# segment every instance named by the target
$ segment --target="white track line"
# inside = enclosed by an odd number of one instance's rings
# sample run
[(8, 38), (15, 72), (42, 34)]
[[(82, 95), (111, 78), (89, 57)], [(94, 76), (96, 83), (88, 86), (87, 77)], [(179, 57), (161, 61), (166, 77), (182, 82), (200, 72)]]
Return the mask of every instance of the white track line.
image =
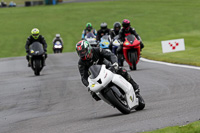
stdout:
[(177, 64), (169, 63), (158, 61), (151, 60), (143, 58), (140, 58), (140, 60), (147, 62), (161, 64), (171, 66), (180, 67), (184, 68), (188, 68), (193, 69), (200, 70), (200, 67), (195, 66), (183, 65)]

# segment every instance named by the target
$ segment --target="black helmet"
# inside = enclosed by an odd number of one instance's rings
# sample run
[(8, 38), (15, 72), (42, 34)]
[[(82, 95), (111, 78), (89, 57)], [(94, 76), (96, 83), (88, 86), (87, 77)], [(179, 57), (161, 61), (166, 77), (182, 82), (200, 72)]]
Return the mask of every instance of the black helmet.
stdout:
[(121, 25), (120, 22), (115, 22), (113, 26), (114, 31), (119, 31), (121, 29)]
[(130, 21), (128, 19), (124, 19), (122, 23), (122, 25), (124, 29), (128, 29), (130, 26)]
[(106, 28), (107, 30), (107, 23), (103, 22), (104, 23), (101, 23), (100, 27), (104, 32)]

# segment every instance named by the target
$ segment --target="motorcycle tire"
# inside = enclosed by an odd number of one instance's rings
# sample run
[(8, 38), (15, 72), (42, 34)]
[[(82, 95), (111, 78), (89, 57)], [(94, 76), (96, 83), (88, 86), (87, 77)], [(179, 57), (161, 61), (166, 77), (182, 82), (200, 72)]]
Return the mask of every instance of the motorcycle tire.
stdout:
[(124, 103), (125, 102), (121, 100), (123, 99), (119, 98), (111, 89), (109, 90), (105, 93), (105, 94), (107, 98), (113, 106), (117, 108), (121, 113), (125, 114), (129, 114), (131, 111), (131, 110), (128, 105), (129, 104), (125, 105)]
[(136, 61), (137, 63), (137, 52), (136, 51), (133, 51), (128, 53), (129, 54), (129, 58), (132, 64), (132, 66), (129, 66), (130, 70), (137, 70)]
[(34, 74), (37, 76), (41, 75), (40, 74), (41, 68), (41, 60), (37, 59), (36, 59), (34, 64), (35, 66)]

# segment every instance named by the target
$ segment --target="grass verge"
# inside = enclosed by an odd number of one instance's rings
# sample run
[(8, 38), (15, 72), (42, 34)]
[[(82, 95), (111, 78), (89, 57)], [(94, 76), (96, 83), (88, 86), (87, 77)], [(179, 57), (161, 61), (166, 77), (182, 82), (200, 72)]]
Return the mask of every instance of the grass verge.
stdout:
[[(200, 19), (199, 15), (200, 13), (200, 1), (192, 0), (188, 3), (188, 0), (135, 0), (124, 0), (122, 1), (91, 2), (87, 3), (70, 3), (53, 6), (54, 5), (46, 6), (25, 7), (13, 8), (7, 8), (1, 9), (0, 15), (2, 19), (0, 21), (1, 28), (0, 33), (1, 38), (0, 42), (1, 52), (0, 57), (23, 56), (25, 55), (24, 44), (25, 46), (26, 39), (30, 34), (31, 29), (35, 27), (39, 28), (42, 35), (46, 38), (48, 45), (48, 53), (52, 53), (52, 46), (51, 41), (56, 33), (60, 33), (64, 40), (65, 44), (64, 52), (70, 52), (75, 51), (75, 45), (80, 39), (82, 30), (84, 29), (87, 22), (91, 22), (94, 28), (99, 29), (101, 22), (107, 22), (109, 28), (113, 28), (113, 23), (117, 21), (121, 22), (125, 18), (131, 19), (131, 24), (136, 30), (142, 38), (145, 45), (142, 55), (145, 58), (176, 63), (200, 66), (200, 58), (199, 54), (200, 48), (200, 27), (199, 23)], [(161, 41), (166, 40), (178, 39), (183, 37), (185, 40), (186, 50), (184, 51), (162, 54)]]
[(142, 132), (145, 133), (198, 133), (200, 132), (200, 128), (199, 124), (200, 126), (200, 121), (196, 121), (198, 122), (194, 122), (187, 125), (181, 126), (168, 127), (161, 129), (153, 131), (147, 132)]

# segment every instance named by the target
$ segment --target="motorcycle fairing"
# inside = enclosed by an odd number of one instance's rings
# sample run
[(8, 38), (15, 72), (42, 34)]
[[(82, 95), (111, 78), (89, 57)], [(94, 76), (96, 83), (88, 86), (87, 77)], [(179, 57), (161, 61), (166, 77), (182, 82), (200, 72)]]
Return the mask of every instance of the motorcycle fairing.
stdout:
[(106, 49), (108, 49), (110, 44), (110, 36), (108, 35), (104, 35), (101, 39), (101, 40), (99, 44), (100, 47)]
[(126, 60), (129, 65), (129, 66), (133, 66), (130, 60), (129, 59), (128, 55), (128, 51), (133, 50), (137, 51), (137, 58), (136, 65), (139, 61), (140, 55), (140, 41), (137, 40), (135, 36), (131, 35), (127, 35), (129, 36), (125, 37), (125, 40), (123, 44), (123, 53)]
[(93, 33), (89, 32), (85, 37), (85, 40), (89, 42), (92, 47), (96, 47), (97, 46), (96, 37)]
[[(103, 89), (106, 88), (109, 83), (112, 82), (116, 85), (120, 87), (126, 94), (126, 97), (129, 107), (132, 108), (138, 105), (138, 98), (136, 98), (136, 97), (131, 84), (127, 81), (120, 75), (112, 73), (111, 71), (106, 69), (105, 65), (102, 65), (101, 69), (98, 76), (94, 76), (97, 78), (91, 78), (90, 75), (88, 79), (89, 83), (89, 87), (91, 91), (95, 92), (99, 97), (105, 101), (110, 104), (99, 92)], [(98, 81), (100, 80), (101, 82)]]
[[(104, 88), (109, 84), (113, 77), (113, 73), (111, 71), (107, 70), (106, 69), (105, 65), (102, 65), (101, 69), (98, 76), (95, 78), (90, 78), (89, 76), (89, 84), (92, 86), (89, 86), (91, 91), (95, 92), (99, 92), (100, 91)], [(101, 82), (98, 81), (100, 80)]]
[(132, 85), (120, 75), (116, 74), (113, 74), (116, 76), (113, 76), (112, 82), (118, 86), (122, 89), (123, 89), (123, 90), (126, 94), (128, 104), (130, 108), (132, 108), (138, 105), (139, 104), (138, 102), (138, 98), (136, 98), (135, 93), (134, 93)]
[(35, 56), (39, 56), (44, 54), (44, 52), (43, 45), (39, 42), (36, 42), (32, 43), (29, 47), (29, 51), (30, 55)]

